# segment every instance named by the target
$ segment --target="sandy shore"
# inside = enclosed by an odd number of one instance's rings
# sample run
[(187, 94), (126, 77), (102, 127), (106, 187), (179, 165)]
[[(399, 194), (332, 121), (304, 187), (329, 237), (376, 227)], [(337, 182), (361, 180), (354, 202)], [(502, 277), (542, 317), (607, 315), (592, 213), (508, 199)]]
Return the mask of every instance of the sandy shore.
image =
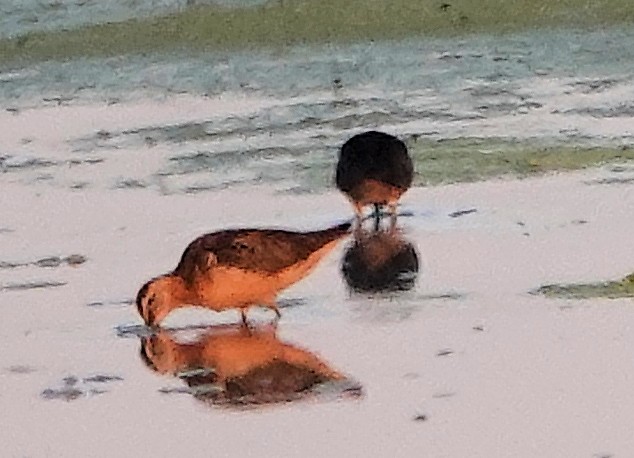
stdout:
[[(344, 243), (311, 276), (286, 292), (283, 298), (302, 299), (299, 305), (285, 309), (278, 331), (279, 338), (319, 355), (327, 364), (361, 382), (365, 395), (359, 399), (289, 404), (255, 411), (233, 412), (208, 406), (185, 394), (163, 394), (158, 389), (179, 386), (178, 380), (151, 372), (140, 362), (138, 339), (117, 337), (116, 328), (140, 323), (134, 307), (126, 303), (145, 279), (174, 267), (185, 245), (200, 232), (235, 226), (321, 227), (350, 216), (350, 207), (336, 191), (300, 196), (272, 194), (266, 187), (249, 187), (195, 195), (161, 195), (149, 190), (122, 191), (86, 189), (79, 192), (4, 182), (1, 197), (0, 261), (31, 262), (49, 256), (86, 255), (85, 264), (47, 268), (34, 265), (0, 269), (1, 286), (38, 282), (58, 282), (64, 285), (35, 289), (0, 290), (0, 335), (5, 349), (0, 356), (0, 442), (5, 456), (130, 456), (140, 454), (203, 456), (496, 456), (627, 456), (634, 448), (630, 425), (634, 420), (631, 380), (634, 375), (631, 300), (553, 301), (527, 293), (545, 283), (615, 279), (633, 271), (634, 246), (628, 242), (634, 222), (634, 188), (626, 184), (600, 185), (598, 179), (632, 173), (608, 168), (523, 180), (503, 180), (410, 190), (402, 204), (416, 216), (400, 219), (407, 238), (417, 246), (422, 266), (416, 289), (387, 299), (349, 295), (338, 271)], [(236, 314), (181, 313), (168, 318), (169, 325), (236, 320)], [(45, 399), (44, 392), (65, 386), (64, 377), (76, 377), (76, 400)], [(100, 383), (82, 380), (100, 374), (123, 379)], [(452, 219), (451, 212), (473, 208), (478, 211)], [(432, 296), (455, 293), (445, 300)], [(264, 311), (253, 316), (266, 321)]]

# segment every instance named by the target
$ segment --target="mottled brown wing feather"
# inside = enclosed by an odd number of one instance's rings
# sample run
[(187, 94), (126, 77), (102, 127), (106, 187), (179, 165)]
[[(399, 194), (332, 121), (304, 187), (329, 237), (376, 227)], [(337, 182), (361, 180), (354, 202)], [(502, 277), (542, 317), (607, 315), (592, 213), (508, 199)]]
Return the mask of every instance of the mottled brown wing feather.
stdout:
[[(204, 235), (192, 242), (185, 251), (174, 273), (187, 280), (194, 277), (198, 273), (206, 272), (213, 265), (231, 266), (248, 270), (272, 273), (280, 271), (306, 258), (312, 253), (328, 243), (341, 237), (349, 231), (350, 224), (346, 223), (326, 230), (302, 233), (280, 230), (265, 230), (251, 229), (229, 230)], [(209, 257), (213, 253), (215, 263), (209, 263)]]

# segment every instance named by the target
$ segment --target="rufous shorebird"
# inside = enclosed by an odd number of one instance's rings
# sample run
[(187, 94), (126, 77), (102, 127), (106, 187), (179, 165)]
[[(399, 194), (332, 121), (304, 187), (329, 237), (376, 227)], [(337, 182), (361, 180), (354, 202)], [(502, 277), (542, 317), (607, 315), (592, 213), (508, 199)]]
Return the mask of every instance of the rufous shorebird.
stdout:
[(240, 308), (243, 321), (246, 325), (246, 312), (249, 307), (257, 305), (273, 309), (279, 319), (281, 315), (276, 303), (278, 293), (305, 277), (325, 255), (329, 253), (342, 238), (349, 234), (351, 223), (344, 223), (324, 230), (305, 232), (296, 232), (272, 229), (245, 229), (225, 230), (204, 235), (191, 242), (185, 250), (176, 268), (171, 272), (153, 279), (142, 286), (137, 295), (136, 304), (139, 313), (148, 326), (156, 326), (173, 310), (187, 306), (200, 306), (217, 311)]
[(404, 143), (396, 137), (385, 133), (374, 131), (369, 131), (354, 136), (345, 142), (340, 151), (336, 171), (336, 182), (337, 188), (347, 195), (354, 207), (359, 224), (363, 219), (363, 209), (368, 205), (374, 205), (377, 227), (380, 220), (380, 212), (381, 206), (387, 205), (394, 225), (396, 218), (397, 203), (403, 194), (408, 190), (412, 183), (414, 170), (412, 160)]
[(260, 403), (295, 400), (320, 384), (333, 381), (345, 381), (346, 377), (331, 368), (313, 353), (282, 341), (276, 335), (276, 329), (272, 325), (250, 328), (234, 325), (209, 327), (194, 340), (190, 338), (181, 343), (174, 332), (161, 329), (149, 337), (141, 337), (140, 356), (149, 368), (159, 373), (180, 377), (192, 388), (195, 395), (203, 400), (208, 400), (215, 404), (232, 403)]

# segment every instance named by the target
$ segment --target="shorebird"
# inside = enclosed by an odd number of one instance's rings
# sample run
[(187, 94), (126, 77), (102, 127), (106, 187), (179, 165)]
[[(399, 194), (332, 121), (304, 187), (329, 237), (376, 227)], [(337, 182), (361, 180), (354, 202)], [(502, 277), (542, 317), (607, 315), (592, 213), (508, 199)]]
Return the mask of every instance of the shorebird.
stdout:
[(278, 293), (306, 276), (326, 254), (330, 252), (340, 240), (349, 233), (351, 223), (344, 223), (324, 230), (308, 232), (296, 232), (272, 229), (245, 229), (225, 230), (204, 235), (191, 242), (185, 250), (178, 265), (172, 272), (152, 279), (139, 290), (136, 301), (138, 312), (148, 326), (157, 326), (172, 310), (191, 305), (200, 306), (217, 311), (237, 308), (241, 310), (242, 320), (246, 326), (246, 312), (249, 307), (258, 305), (272, 309), (279, 319), (281, 315), (275, 301)]
[(375, 131), (369, 131), (354, 136), (345, 142), (339, 153), (339, 158), (336, 170), (336, 184), (339, 189), (348, 196), (354, 207), (359, 223), (363, 218), (363, 208), (368, 205), (374, 205), (376, 222), (377, 227), (380, 220), (380, 206), (387, 205), (392, 218), (392, 224), (395, 224), (397, 203), (400, 198), (410, 187), (413, 179), (413, 163), (406, 146), (402, 141), (392, 135)]
[(193, 341), (189, 339), (184, 343), (179, 342), (173, 332), (160, 329), (153, 336), (141, 337), (140, 356), (147, 366), (158, 373), (176, 376), (184, 380), (198, 399), (210, 401), (215, 404), (232, 403), (259, 403), (294, 400), (309, 393), (311, 389), (326, 382), (337, 381), (345, 382), (346, 378), (340, 373), (332, 369), (315, 355), (310, 352), (279, 340), (274, 326), (255, 327), (250, 329), (243, 326), (226, 325), (209, 327)]

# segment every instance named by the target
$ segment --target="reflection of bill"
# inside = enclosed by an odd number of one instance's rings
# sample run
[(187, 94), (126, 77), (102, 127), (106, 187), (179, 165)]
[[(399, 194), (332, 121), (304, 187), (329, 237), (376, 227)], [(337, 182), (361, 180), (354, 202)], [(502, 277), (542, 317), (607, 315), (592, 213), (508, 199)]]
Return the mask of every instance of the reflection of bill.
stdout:
[(161, 330), (148, 337), (141, 337), (141, 358), (154, 371), (179, 377), (187, 383), (190, 392), (199, 399), (216, 404), (233, 404), (242, 405), (292, 401), (311, 396), (323, 395), (328, 397), (361, 396), (361, 387), (327, 365), (312, 353), (281, 341), (277, 338), (274, 326), (252, 329), (242, 326), (216, 326), (205, 329), (195, 341), (179, 342), (174, 331)]
[(354, 240), (345, 250), (341, 268), (344, 279), (352, 290), (360, 292), (384, 292), (409, 290), (415, 286), (419, 268), (418, 255), (413, 244), (404, 239), (400, 231), (396, 228), (372, 231), (357, 227)]

